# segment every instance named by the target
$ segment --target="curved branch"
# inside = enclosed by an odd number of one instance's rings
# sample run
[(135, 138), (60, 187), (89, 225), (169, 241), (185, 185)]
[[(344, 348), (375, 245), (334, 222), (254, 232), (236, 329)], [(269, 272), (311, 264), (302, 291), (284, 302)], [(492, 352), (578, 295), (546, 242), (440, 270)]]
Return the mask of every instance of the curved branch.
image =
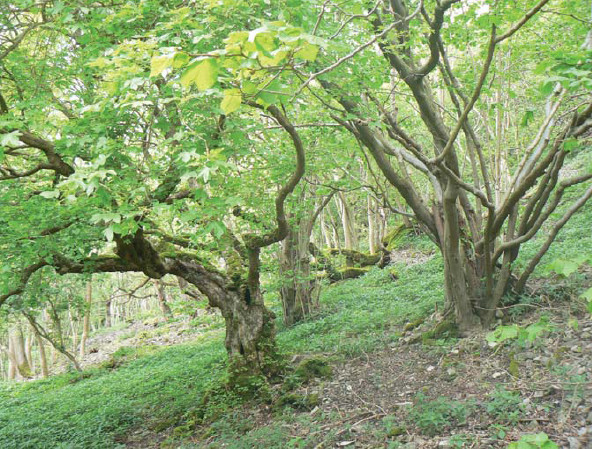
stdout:
[(492, 257), (492, 263), (495, 264), (497, 260), (501, 255), (504, 252), (517, 247), (523, 243), (533, 238), (537, 232), (543, 225), (559, 205), (561, 199), (566, 188), (587, 181), (592, 178), (592, 174), (589, 174), (561, 182), (560, 186), (554, 196), (553, 200), (546, 210), (537, 217), (528, 230), (514, 239), (503, 243), (496, 249)]
[[(276, 229), (262, 236), (250, 234), (244, 237), (246, 246), (250, 249), (259, 249), (265, 247), (282, 240), (286, 237), (289, 229), (284, 206), (285, 201), (288, 195), (292, 193), (295, 188), (302, 178), (305, 172), (305, 155), (303, 143), (298, 133), (293, 125), (277, 107), (273, 106), (265, 108), (286, 131), (289, 135), (293, 143), (296, 155), (296, 167), (287, 183), (281, 187), (275, 200), (275, 207), (277, 227)], [(258, 109), (265, 110), (264, 107), (252, 101), (246, 101), (247, 104)]]
[(0, 295), (0, 307), (12, 296), (18, 295), (23, 293), (30, 278), (33, 274), (42, 268), (49, 265), (46, 261), (41, 261), (30, 265), (22, 271), (20, 279), (16, 287), (5, 294)]
[(516, 286), (516, 290), (519, 292), (523, 291), (527, 281), (532, 274), (544, 255), (545, 255), (561, 229), (578, 210), (585, 205), (592, 195), (592, 185), (580, 199), (569, 208), (564, 215), (553, 227), (550, 232), (546, 241), (537, 253), (531, 260), (529, 264), (521, 275)]
[(496, 43), (496, 29), (494, 24), (491, 33), (490, 42), (488, 46), (487, 56), (484, 64), (476, 87), (471, 98), (464, 109), (447, 141), (446, 145), (440, 154), (435, 157), (432, 161), (434, 163), (441, 163), (448, 155), (448, 154), (453, 147), (457, 137), (462, 127), (465, 123), (471, 110), (475, 104), (481, 93), (481, 90), (490, 68), (494, 55)]
[(437, 65), (439, 58), (439, 47), (438, 43), (441, 29), (443, 24), (444, 14), (452, 5), (461, 0), (445, 0), (443, 3), (436, 7), (434, 21), (430, 24), (433, 31), (430, 35), (429, 40), (430, 56), (427, 62), (413, 74), (417, 76), (423, 77), (430, 73)]
[(527, 22), (539, 11), (541, 10), (543, 6), (549, 2), (549, 0), (542, 0), (524, 15), (525, 16), (511, 27), (507, 32), (500, 36), (496, 39), (496, 43), (499, 43), (512, 36), (516, 32)]

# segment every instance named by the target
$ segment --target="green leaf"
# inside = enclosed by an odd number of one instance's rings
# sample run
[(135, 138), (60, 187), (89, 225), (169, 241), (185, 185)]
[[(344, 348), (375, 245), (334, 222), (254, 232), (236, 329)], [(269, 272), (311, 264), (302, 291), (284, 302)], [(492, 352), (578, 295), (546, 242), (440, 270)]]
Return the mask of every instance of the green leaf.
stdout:
[(59, 198), (60, 194), (60, 191), (58, 190), (53, 190), (51, 191), (45, 191), (40, 193), (40, 196), (44, 198), (51, 199), (55, 198)]
[(577, 139), (573, 138), (568, 138), (570, 139), (566, 139), (563, 143), (563, 147), (566, 152), (569, 152), (578, 147), (579, 144)]
[(212, 221), (207, 224), (207, 225), (205, 229), (206, 232), (210, 232), (213, 233), (216, 238), (220, 238), (224, 233), (226, 229), (225, 225), (221, 222), (217, 221)]
[(209, 58), (195, 62), (189, 66), (180, 79), (182, 86), (186, 88), (194, 83), (200, 91), (201, 91), (211, 88), (216, 82), (219, 68), (218, 63), (215, 58)]
[(517, 325), (511, 325), (509, 326), (500, 326), (486, 336), (486, 340), (491, 343), (500, 343), (510, 339), (514, 339), (518, 337), (520, 329)]
[(548, 269), (560, 275), (567, 277), (573, 273), (577, 271), (582, 263), (579, 259), (565, 259), (557, 258), (548, 265)]
[(210, 178), (211, 170), (208, 166), (206, 166), (198, 173), (197, 177), (201, 177), (204, 181), (206, 184)]
[(224, 97), (221, 103), (221, 108), (223, 112), (227, 115), (235, 111), (240, 107), (242, 99), (241, 97), (241, 93), (239, 89), (228, 89), (224, 91)]
[(315, 45), (311, 45), (313, 44), (306, 43), (302, 48), (297, 51), (296, 52), (294, 56), (298, 58), (304, 59), (310, 61), (314, 61), (316, 58), (318, 54), (319, 48)]
[(150, 77), (154, 77), (159, 75), (165, 70), (171, 66), (172, 60), (170, 56), (166, 55), (162, 56), (156, 56), (152, 57), (151, 62), (151, 68)]
[(539, 434), (531, 435), (526, 435), (524, 438), (525, 441), (531, 442), (539, 445), (548, 441), (549, 441), (548, 436), (544, 433), (537, 433)]
[(543, 83), (539, 89), (539, 90), (542, 94), (546, 96), (550, 95), (553, 91), (554, 87), (554, 83), (552, 81), (548, 81), (548, 82)]
[(172, 64), (173, 68), (180, 68), (186, 65), (189, 61), (189, 55), (183, 52), (179, 52), (174, 55)]
[(526, 127), (534, 118), (534, 110), (530, 109), (526, 111), (522, 119), (521, 124), (522, 127)]
[(551, 441), (547, 441), (541, 445), (541, 449), (558, 449), (559, 447), (557, 444)]
[(549, 439), (547, 434), (541, 432), (537, 434), (523, 435), (519, 441), (508, 444), (508, 449), (558, 449), (558, 445)]
[(526, 340), (530, 342), (534, 342), (542, 333), (550, 330), (550, 326), (548, 322), (541, 319), (539, 322), (531, 324), (524, 329), (520, 331), (520, 338), (522, 341)]
[(106, 238), (109, 242), (113, 241), (114, 233), (113, 228), (110, 226), (104, 230), (104, 234)]
[(246, 94), (253, 94), (257, 92), (259, 90), (257, 84), (249, 80), (244, 80), (242, 84), (242, 91)]
[(580, 297), (587, 300), (592, 301), (592, 287), (591, 287), (583, 293)]
[(270, 52), (276, 49), (275, 39), (271, 33), (267, 32), (260, 32), (254, 37), (253, 42), (255, 43), (255, 47), (265, 55), (271, 57)]

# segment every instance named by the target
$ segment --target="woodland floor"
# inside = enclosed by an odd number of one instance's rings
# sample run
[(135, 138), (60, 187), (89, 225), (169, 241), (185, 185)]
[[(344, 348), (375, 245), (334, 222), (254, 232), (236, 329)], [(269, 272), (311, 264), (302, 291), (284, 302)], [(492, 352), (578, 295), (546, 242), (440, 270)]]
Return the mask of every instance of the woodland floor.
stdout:
[[(389, 270), (374, 270), (359, 279), (341, 282), (323, 291), (320, 314), (287, 330), (279, 324), (278, 342), (293, 368), (308, 360), (319, 360), (332, 368), (332, 375), (285, 388), (289, 381), (272, 386), (263, 399), (245, 401), (230, 395), (213, 396), (205, 418), (194, 415), (209, 390), (224, 385), (223, 321), (219, 315), (200, 310), (200, 316), (181, 318), (168, 322), (155, 316), (94, 333), (88, 342), (89, 353), (82, 362), (86, 373), (67, 372), (49, 379), (15, 385), (0, 385), (0, 449), (58, 448), (63, 449), (170, 449), (229, 448), (233, 449), (334, 448), (487, 448), (504, 449), (523, 435), (544, 432), (563, 449), (592, 449), (592, 319), (574, 297), (574, 278), (541, 279), (539, 287), (528, 303), (507, 307), (504, 324), (539, 330), (533, 341), (512, 339), (493, 347), (486, 341), (488, 332), (461, 339), (445, 333), (433, 339), (428, 333), (437, 324), (428, 318), (441, 298), (441, 261), (432, 249), (406, 249), (395, 254), (397, 281)], [(590, 269), (579, 269), (577, 285), (591, 285)]]
[[(83, 368), (91, 367), (109, 361), (120, 348), (143, 346), (163, 347), (181, 344), (193, 341), (205, 331), (211, 330), (209, 325), (195, 326), (191, 325), (189, 321), (179, 321), (165, 324), (165, 320), (161, 318), (153, 318), (142, 321), (137, 321), (130, 323), (125, 327), (111, 332), (105, 332), (90, 337), (87, 342), (88, 352), (80, 362)], [(212, 312), (207, 312), (203, 310), (198, 310), (204, 315), (209, 314), (216, 321), (218, 317)]]
[[(128, 447), (146, 448), (169, 447), (199, 448), (204, 447), (289, 447), (316, 448), (342, 447), (355, 448), (504, 448), (523, 434), (544, 432), (562, 448), (583, 449), (592, 447), (592, 383), (589, 375), (592, 371), (592, 320), (584, 316), (574, 317), (564, 313), (549, 322), (547, 332), (533, 343), (511, 343), (492, 348), (485, 340), (485, 333), (461, 340), (437, 341), (426, 344), (408, 342), (414, 338), (410, 334), (387, 348), (334, 364), (330, 380), (315, 379), (294, 392), (303, 397), (318, 398), (318, 402), (308, 406), (278, 408), (277, 401), (267, 404), (252, 404), (224, 417), (225, 424), (212, 427), (196, 426), (184, 445), (165, 442), (171, 435), (171, 430), (158, 433), (142, 431), (129, 435), (125, 442)], [(539, 320), (541, 311), (528, 314), (525, 320), (532, 323)], [(281, 434), (290, 440), (275, 445)]]

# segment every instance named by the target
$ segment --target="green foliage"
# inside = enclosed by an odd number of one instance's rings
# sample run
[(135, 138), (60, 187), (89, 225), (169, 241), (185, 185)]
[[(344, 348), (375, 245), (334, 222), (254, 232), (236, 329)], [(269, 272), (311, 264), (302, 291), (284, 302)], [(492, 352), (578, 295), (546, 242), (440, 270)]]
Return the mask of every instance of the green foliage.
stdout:
[[(114, 371), (90, 370), (91, 376), (73, 383), (73, 379), (80, 379), (78, 374), (65, 374), (48, 379), (19, 385), (0, 384), (0, 447), (8, 449), (35, 449), (43, 447), (82, 447), (92, 449), (111, 449), (122, 446), (117, 442), (128, 430), (141, 424), (149, 427), (170, 419), (176, 420), (195, 404), (211, 384), (216, 382), (224, 371), (222, 346), (219, 337), (209, 342), (201, 341), (193, 344), (174, 347), (151, 355), (134, 358)], [(120, 354), (132, 355), (133, 350), (125, 349)]]
[(291, 374), (286, 379), (283, 386), (284, 390), (291, 390), (314, 379), (328, 379), (332, 377), (333, 371), (332, 367), (329, 365), (328, 361), (317, 357), (309, 358), (301, 362)]
[(444, 321), (437, 323), (434, 328), (425, 332), (421, 335), (421, 339), (422, 343), (427, 345), (434, 344), (439, 341), (449, 339), (453, 339), (458, 337), (458, 327), (454, 321), (450, 320), (444, 320)]
[(493, 346), (512, 340), (517, 340), (519, 344), (524, 344), (526, 342), (533, 342), (543, 334), (552, 331), (553, 327), (549, 322), (548, 317), (542, 316), (537, 322), (524, 327), (515, 324), (513, 325), (503, 325), (499, 326), (493, 331), (487, 334), (486, 339)]
[[(9, 449), (31, 449), (68, 444), (91, 449), (112, 449), (119, 446), (117, 442), (133, 428), (143, 426), (158, 429), (176, 428), (175, 433), (178, 437), (194, 433), (201, 422), (214, 423), (213, 432), (226, 432), (219, 439), (229, 443), (229, 447), (248, 448), (252, 442), (265, 442), (265, 447), (306, 447), (306, 440), (295, 439), (280, 425), (259, 429), (237, 439), (237, 432), (227, 416), (239, 407), (244, 398), (226, 387), (227, 375), (224, 364), (223, 336), (219, 318), (206, 315), (193, 319), (196, 326), (201, 320), (210, 327), (195, 343), (155, 351), (154, 347), (124, 347), (116, 352), (108, 367), (90, 370), (90, 377), (81, 378), (75, 373), (20, 385), (0, 384), (0, 446)], [(288, 353), (334, 352), (338, 355), (356, 354), (378, 348), (393, 340), (392, 327), (420, 317), (433, 308), (435, 298), (442, 297), (440, 278), (441, 260), (437, 257), (422, 265), (398, 268), (407, 285), (392, 281), (387, 270), (373, 269), (364, 277), (327, 288), (321, 295), (323, 314), (289, 329), (281, 329), (278, 337), (280, 349)], [(326, 377), (332, 370), (325, 359), (308, 357), (302, 364), (295, 387), (314, 376)], [(294, 407), (311, 407), (315, 400), (314, 396), (309, 398), (292, 398)], [(135, 331), (126, 337), (137, 337)], [(251, 392), (252, 381), (246, 388)]]
[(465, 423), (467, 416), (475, 406), (475, 403), (468, 402), (468, 403), (452, 400), (446, 397), (440, 397), (434, 400), (430, 400), (422, 393), (418, 393), (416, 397), (413, 405), (407, 414), (407, 421), (415, 425), (424, 433), (430, 436), (434, 436), (443, 432), (449, 427), (453, 425), (461, 425)]
[(311, 410), (320, 404), (319, 396), (318, 393), (304, 394), (306, 395), (292, 393), (288, 393), (279, 397), (275, 405), (278, 407), (284, 407), (288, 406), (294, 409), (299, 410)]
[(516, 425), (520, 419), (524, 416), (524, 405), (519, 393), (506, 390), (503, 386), (497, 386), (494, 392), (489, 395), (489, 400), (485, 405), (485, 409), (490, 416), (498, 423)]
[(373, 269), (361, 278), (333, 285), (321, 293), (322, 313), (277, 335), (280, 346), (290, 353), (325, 352), (335, 353), (339, 355), (355, 355), (381, 347), (397, 338), (394, 328), (424, 316), (429, 311), (433, 310), (435, 302), (443, 301), (443, 287), (441, 281), (442, 262), (440, 257), (436, 256), (423, 264), (409, 266), (399, 265), (397, 268), (401, 281), (393, 282), (388, 270)]
[(385, 429), (387, 437), (395, 437), (404, 434), (406, 431), (406, 426), (401, 424), (400, 420), (395, 416), (391, 415), (387, 415), (382, 419), (382, 423)]
[(586, 300), (587, 300), (587, 309), (590, 314), (592, 314), (592, 288), (590, 288), (584, 292), (580, 297)]
[(294, 372), (294, 375), (304, 381), (310, 380), (314, 378), (324, 378), (326, 379), (332, 377), (332, 369), (326, 360), (324, 360), (317, 358), (312, 358), (301, 362)]
[[(569, 280), (573, 282), (577, 279), (577, 274), (576, 270), (586, 263), (590, 264), (589, 258), (592, 251), (592, 235), (589, 231), (592, 218), (592, 207), (588, 205), (583, 207), (579, 213), (574, 215), (559, 233), (555, 241), (543, 258), (534, 273), (535, 277), (549, 277), (553, 272), (563, 276), (570, 276)], [(547, 236), (544, 227), (543, 232), (539, 232), (536, 237), (522, 247), (516, 263), (518, 267), (525, 265), (543, 243)], [(588, 152), (584, 152), (574, 155), (571, 165), (574, 169), (583, 170), (588, 170), (592, 160), (592, 154)], [(573, 190), (567, 194), (568, 198), (573, 199), (583, 194), (585, 186), (575, 186)], [(565, 211), (566, 206), (561, 206), (552, 217), (557, 220)]]
[(463, 434), (456, 434), (452, 436), (451, 435), (449, 442), (451, 448), (456, 448), (460, 449), (464, 447), (471, 441), (471, 437), (469, 435)]
[(573, 257), (569, 259), (557, 258), (547, 264), (546, 269), (550, 272), (552, 271), (560, 275), (567, 277), (576, 272), (583, 264), (587, 262), (589, 263), (591, 259), (589, 255), (580, 255), (582, 256)]
[(195, 84), (199, 90), (206, 90), (213, 86), (216, 82), (219, 68), (218, 63), (214, 58), (208, 58), (196, 62), (190, 65), (181, 77), (180, 81), (183, 87), (188, 87), (192, 84)]
[(510, 443), (506, 449), (557, 449), (560, 447), (549, 438), (545, 433), (537, 433), (539, 434), (525, 435), (522, 436), (519, 441)]

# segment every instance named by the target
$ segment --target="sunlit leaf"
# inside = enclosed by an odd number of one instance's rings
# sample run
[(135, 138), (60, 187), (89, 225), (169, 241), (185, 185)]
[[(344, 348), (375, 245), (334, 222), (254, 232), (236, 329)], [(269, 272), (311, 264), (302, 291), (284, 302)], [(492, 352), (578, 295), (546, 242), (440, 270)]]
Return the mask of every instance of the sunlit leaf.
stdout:
[(228, 89), (224, 91), (224, 97), (221, 103), (221, 109), (225, 114), (229, 114), (235, 111), (240, 107), (241, 103), (241, 93), (239, 89)]
[(191, 84), (195, 84), (200, 91), (201, 91), (211, 88), (216, 82), (219, 68), (217, 60), (213, 58), (210, 58), (201, 60), (191, 64), (183, 74), (180, 79), (182, 86), (188, 88)]
[(151, 62), (151, 68), (150, 77), (154, 77), (159, 75), (165, 70), (171, 66), (172, 62), (171, 58), (166, 55), (164, 56), (156, 56), (152, 57)]

